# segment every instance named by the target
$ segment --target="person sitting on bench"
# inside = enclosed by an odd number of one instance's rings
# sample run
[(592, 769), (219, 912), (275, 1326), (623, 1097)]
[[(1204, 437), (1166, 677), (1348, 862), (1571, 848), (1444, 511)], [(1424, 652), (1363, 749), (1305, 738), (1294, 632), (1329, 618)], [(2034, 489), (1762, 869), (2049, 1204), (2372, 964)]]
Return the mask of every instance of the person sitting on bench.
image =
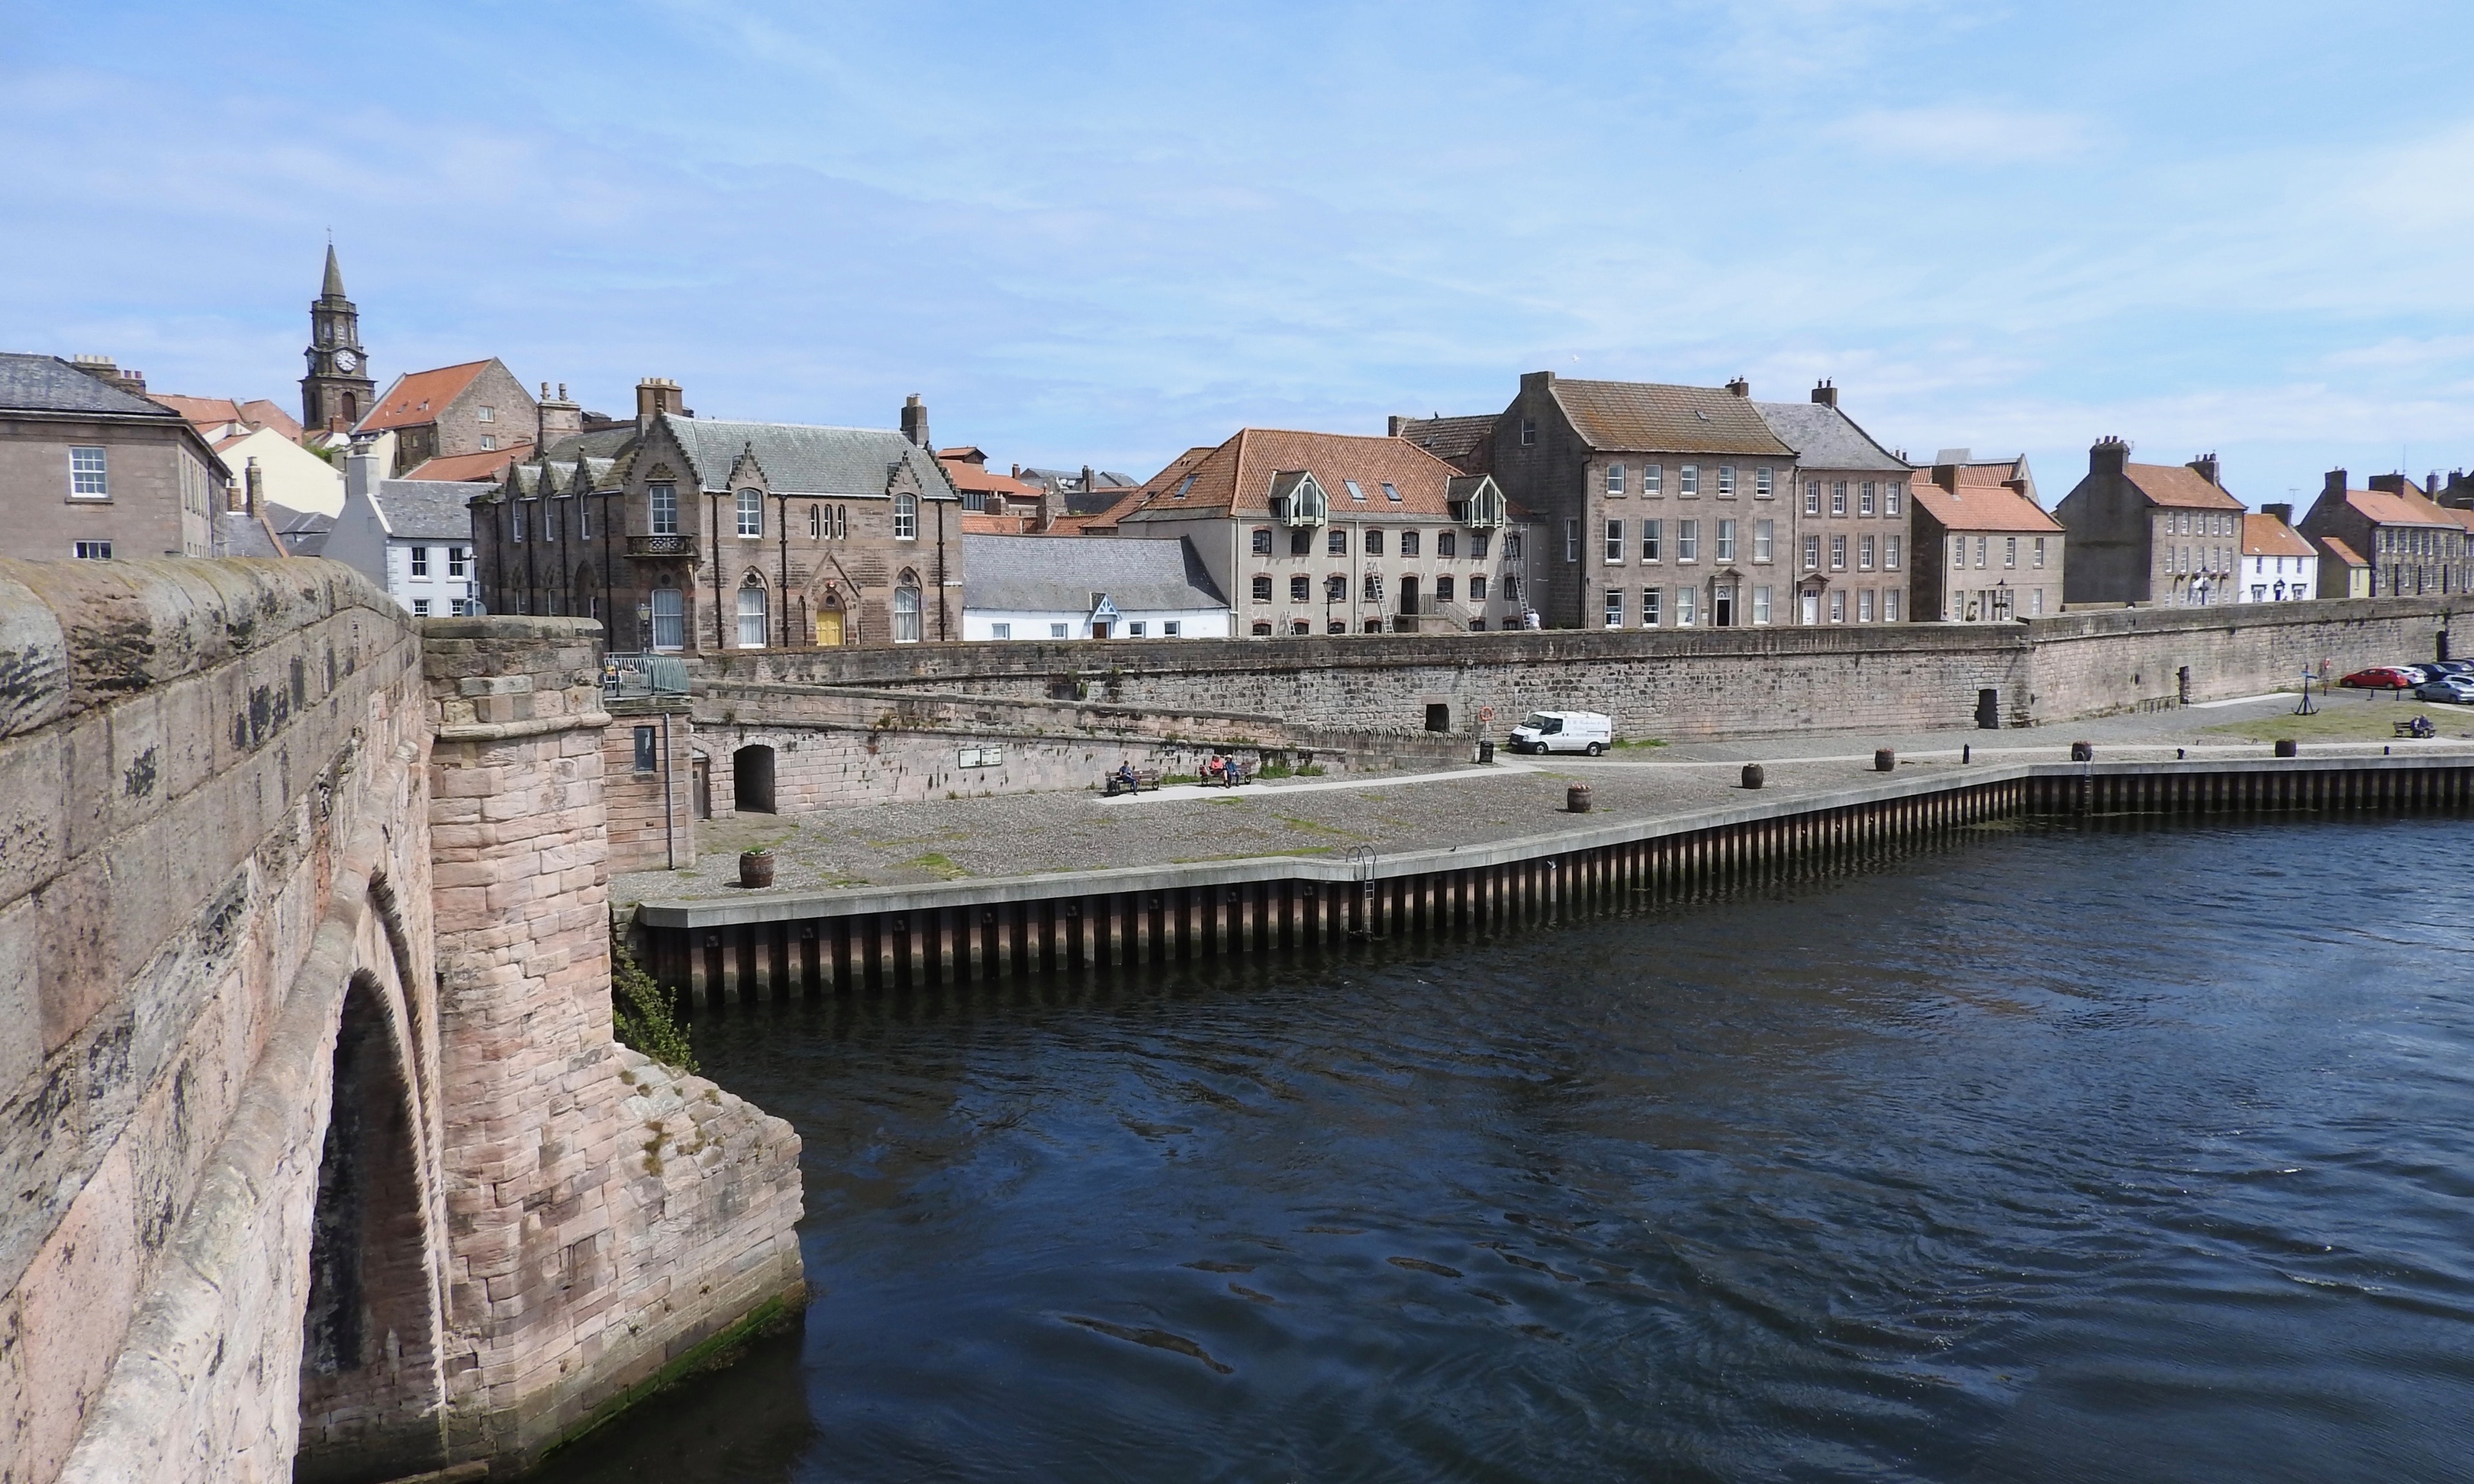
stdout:
[(1110, 781), (1110, 793), (1122, 789), (1128, 792), (1139, 792), (1139, 778), (1129, 760), (1123, 761)]

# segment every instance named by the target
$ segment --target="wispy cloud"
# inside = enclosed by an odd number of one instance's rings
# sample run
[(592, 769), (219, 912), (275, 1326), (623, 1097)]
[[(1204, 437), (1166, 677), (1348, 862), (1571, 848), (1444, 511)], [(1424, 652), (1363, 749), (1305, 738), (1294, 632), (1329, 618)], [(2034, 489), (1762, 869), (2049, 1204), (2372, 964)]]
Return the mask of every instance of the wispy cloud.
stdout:
[(1964, 104), (1952, 104), (1866, 110), (1845, 118), (1834, 132), (1868, 151), (1887, 156), (1953, 164), (2000, 165), (2062, 162), (2084, 156), (2095, 147), (2098, 133), (2090, 120), (2075, 114)]

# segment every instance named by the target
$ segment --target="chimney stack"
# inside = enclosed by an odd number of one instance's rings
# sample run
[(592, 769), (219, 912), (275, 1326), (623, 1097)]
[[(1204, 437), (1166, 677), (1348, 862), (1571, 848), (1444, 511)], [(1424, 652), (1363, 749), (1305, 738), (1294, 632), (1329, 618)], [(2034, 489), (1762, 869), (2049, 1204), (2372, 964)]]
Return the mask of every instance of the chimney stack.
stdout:
[(2117, 436), (2107, 435), (2092, 445), (2090, 453), (2090, 471), (2092, 475), (2106, 475), (2118, 479), (2125, 476), (2129, 445)]
[(1835, 408), (1838, 404), (1838, 395), (1833, 383), (1827, 378), (1816, 384), (1809, 395), (1812, 403)]
[(2292, 503), (2262, 503), (2261, 514), (2270, 516), (2290, 527), (2292, 525), (2293, 507)]
[(1392, 415), (1387, 419), (1387, 436), (1396, 438), (1401, 436), (1403, 424), (1410, 419), (1398, 415)]
[(537, 404), (537, 436), (535, 446), (537, 453), (544, 453), (556, 443), (582, 432), (582, 413), (580, 407), (569, 399), (565, 384), (560, 384), (553, 398), (548, 382), (543, 382), (541, 397)]
[(907, 398), (901, 412), (900, 428), (906, 439), (920, 447), (934, 451), (931, 445), (928, 414), (920, 394), (911, 394)]
[(263, 489), (263, 476), (256, 458), (252, 457), (247, 460), (244, 474), (244, 512), (254, 516), (259, 513)]
[(146, 384), (142, 371), (118, 370), (111, 355), (76, 354), (71, 357), (70, 364), (76, 369), (109, 385), (141, 396), (146, 395)]
[(648, 430), (656, 417), (663, 415), (684, 415), (683, 394), (677, 382), (667, 378), (647, 377), (639, 381), (637, 388), (637, 423), (640, 433)]
[(2348, 473), (2343, 467), (2327, 471), (2323, 480), (2323, 497), (2333, 497), (2341, 502), (2347, 489)]
[(378, 468), (377, 439), (354, 439), (346, 456), (345, 468), (348, 500), (356, 496), (366, 502), (374, 493), (376, 486), (381, 476)]
[(1087, 494), (1095, 489), (1095, 471), (1093, 467), (1087, 465), (1082, 467), (1080, 478), (1080, 490)]
[(1749, 381), (1739, 376), (1726, 383), (1725, 389), (1734, 395), (1740, 398), (1749, 398), (1750, 389)]
[(2211, 485), (2221, 488), (2219, 472), (2218, 455), (2213, 451), (2188, 462), (2188, 467), (2196, 472)]

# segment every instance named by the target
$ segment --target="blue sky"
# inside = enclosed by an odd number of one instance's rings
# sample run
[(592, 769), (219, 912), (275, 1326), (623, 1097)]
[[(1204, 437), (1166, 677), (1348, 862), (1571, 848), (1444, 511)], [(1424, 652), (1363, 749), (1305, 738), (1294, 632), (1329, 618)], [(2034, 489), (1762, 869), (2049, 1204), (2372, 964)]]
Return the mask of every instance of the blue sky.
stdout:
[(2070, 488), (2095, 437), (2120, 433), (2158, 463), (2219, 449), (2230, 487), (2254, 503), (2315, 491), (2321, 471), (2474, 465), (2474, 107), (2460, 85), (2474, 7), (2438, 4), (1948, 4), (1912, 0), (1590, 5), (779, 4), (62, 5), (18, 0), (0, 46), (1, 349), (111, 352), (160, 390), (296, 399), (307, 306), (331, 225), (379, 375), (496, 353), (526, 381), (565, 381), (588, 406), (624, 412), (639, 375), (671, 375), (705, 415), (891, 425), (905, 393), (926, 395), (939, 441), (979, 443), (998, 463), (1095, 464), (1140, 473), (1246, 423), (1380, 432), (1386, 413), (1499, 411), (1521, 371), (1709, 383), (1746, 374), (1759, 396), (1795, 397), (1830, 375), (1849, 411), (1891, 446), (2030, 452), (2049, 501)]

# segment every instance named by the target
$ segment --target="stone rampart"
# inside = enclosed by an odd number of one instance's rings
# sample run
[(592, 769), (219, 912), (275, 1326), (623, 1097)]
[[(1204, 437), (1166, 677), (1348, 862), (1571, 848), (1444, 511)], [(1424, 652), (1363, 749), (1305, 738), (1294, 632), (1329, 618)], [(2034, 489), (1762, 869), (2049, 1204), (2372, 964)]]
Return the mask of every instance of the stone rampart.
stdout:
[(1982, 691), (1993, 690), (2005, 723), (2052, 722), (2182, 699), (2185, 668), (2192, 701), (2254, 694), (2295, 680), (2303, 663), (2327, 659), (2338, 674), (2368, 663), (2434, 657), (2436, 638), (2474, 599), (2453, 597), (2347, 600), (2201, 610), (2128, 610), (2072, 614), (2002, 625), (1932, 624), (1639, 631), (1552, 630), (1493, 634), (905, 646), (863, 650), (789, 650), (713, 657), (699, 661), (699, 686), (763, 682), (967, 694), (1026, 701), (1079, 696), (1111, 704), (1278, 716), (1339, 731), (1403, 734), (1423, 730), (1440, 706), (1452, 731), (1467, 734), (1490, 706), (1497, 733), (1531, 708), (1588, 708), (1613, 714), (1622, 735), (1691, 739), (1849, 726), (1900, 730), (1972, 725)]
[(474, 1459), (514, 1468), (798, 1289), (796, 1138), (789, 1129), (703, 1081), (652, 1066), (610, 1039), (601, 734), (594, 626), (565, 619), (439, 623), (425, 666), (421, 628), (364, 580), (333, 562), (0, 562), (0, 1165), (12, 1195), (0, 1226), (0, 1482), (381, 1479)]

